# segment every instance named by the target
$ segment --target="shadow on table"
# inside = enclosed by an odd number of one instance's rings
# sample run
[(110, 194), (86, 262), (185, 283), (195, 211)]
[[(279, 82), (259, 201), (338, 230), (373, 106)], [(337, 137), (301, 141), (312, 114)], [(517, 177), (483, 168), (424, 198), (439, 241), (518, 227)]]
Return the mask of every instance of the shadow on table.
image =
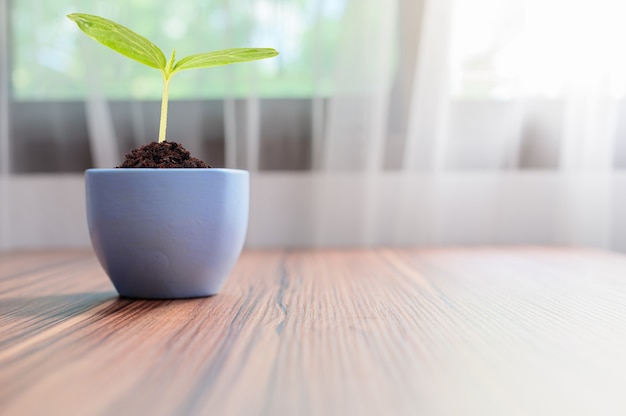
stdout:
[(59, 319), (65, 319), (85, 312), (106, 302), (114, 302), (121, 301), (116, 292), (110, 291), (105, 292), (92, 292), (65, 294), (59, 294), (31, 297), (17, 297), (4, 299), (0, 298), (0, 318), (9, 319), (14, 318), (35, 317)]
[(60, 294), (31, 297), (0, 298), (0, 319), (9, 322), (13, 319), (23, 320), (23, 318), (40, 318), (37, 320), (57, 321), (66, 319), (83, 314), (104, 304), (109, 304), (98, 311), (93, 315), (100, 318), (121, 313), (127, 306), (131, 305), (145, 312), (163, 307), (173, 302), (181, 303), (188, 302), (193, 302), (197, 299), (208, 299), (206, 298), (195, 298), (172, 300), (168, 299), (158, 300), (160, 299), (150, 300), (121, 297), (115, 291), (91, 292), (65, 294)]

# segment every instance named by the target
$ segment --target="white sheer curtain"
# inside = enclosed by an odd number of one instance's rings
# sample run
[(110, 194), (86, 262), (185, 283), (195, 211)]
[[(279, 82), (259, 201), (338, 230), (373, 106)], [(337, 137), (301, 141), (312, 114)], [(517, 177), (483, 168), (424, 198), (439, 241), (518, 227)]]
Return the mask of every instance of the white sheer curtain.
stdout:
[[(290, 186), (309, 190), (289, 189), (281, 207), (267, 203), (263, 216), (277, 215), (272, 222), (259, 222), (258, 244), (277, 234), (276, 244), (294, 237), (296, 243), (326, 245), (500, 243), (538, 243), (577, 244), (623, 249), (624, 220), (614, 211), (621, 206), (620, 149), (624, 141), (619, 122), (626, 75), (621, 43), (626, 34), (620, 19), (625, 10), (621, 1), (501, 0), (423, 0), (372, 0), (347, 2), (341, 36), (341, 54), (334, 72), (333, 93), (315, 131), (313, 171), (305, 183), (299, 175)], [(259, 183), (269, 187), (272, 178), (260, 176)], [(276, 186), (290, 187), (285, 177)], [(295, 238), (289, 229), (299, 229)]]
[[(626, 4), (619, 0), (229, 0), (207, 19), (225, 34), (219, 46), (273, 46), (281, 51), (280, 59), (259, 66), (243, 66), (215, 73), (224, 92), (225, 166), (249, 169), (252, 173), (252, 205), (248, 244), (252, 246), (316, 246), (402, 244), (577, 244), (626, 250), (626, 219), (619, 214), (626, 205), (626, 177), (621, 170), (626, 164), (626, 109), (623, 104), (626, 87), (626, 59), (621, 42), (626, 36), (626, 27), (619, 19), (626, 14)], [(262, 125), (286, 123), (266, 109), (268, 93), (260, 79), (278, 86), (293, 78), (292, 68), (306, 68), (298, 75), (307, 88), (292, 84), (272, 97), (290, 95), (289, 87), (301, 91), (292, 95), (310, 100), (310, 165), (297, 171), (267, 171), (260, 161), (276, 148), (275, 138), (262, 133)], [(102, 90), (87, 88), (86, 114), (92, 136), (92, 161), (107, 166), (118, 150)], [(188, 0), (163, 23), (168, 33), (181, 37), (187, 31), (170, 18), (182, 13), (199, 17), (215, 4)], [(124, 21), (124, 16), (133, 15), (132, 4), (83, 2), (80, 8)], [(198, 71), (194, 91), (210, 90)], [(190, 138), (184, 143), (192, 152), (201, 145)], [(0, 124), (0, 145), (7, 146), (6, 134)], [(0, 88), (0, 118), (3, 98), (7, 101), (7, 90)], [(9, 164), (4, 155), (0, 177)], [(210, 48), (201, 42), (193, 48)]]

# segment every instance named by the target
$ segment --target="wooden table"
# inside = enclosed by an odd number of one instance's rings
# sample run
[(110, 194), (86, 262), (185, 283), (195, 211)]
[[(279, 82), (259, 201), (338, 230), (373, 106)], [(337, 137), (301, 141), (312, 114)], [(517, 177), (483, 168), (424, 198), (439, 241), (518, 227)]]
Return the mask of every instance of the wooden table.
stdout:
[(118, 298), (91, 252), (82, 251), (0, 253), (0, 415), (156, 415), (626, 415), (626, 257), (598, 250), (531, 248), (487, 248), (245, 251), (220, 295), (209, 298), (169, 301), (143, 301)]

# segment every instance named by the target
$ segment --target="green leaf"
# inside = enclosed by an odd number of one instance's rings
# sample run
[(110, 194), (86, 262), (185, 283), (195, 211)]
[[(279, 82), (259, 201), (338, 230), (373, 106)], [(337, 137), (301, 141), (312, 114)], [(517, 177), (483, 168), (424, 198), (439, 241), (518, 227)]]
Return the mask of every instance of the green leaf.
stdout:
[(67, 16), (70, 20), (74, 21), (83, 32), (93, 39), (127, 57), (154, 68), (164, 70), (166, 63), (166, 59), (162, 51), (148, 39), (117, 23), (107, 19), (98, 16), (80, 13), (74, 13)]
[(219, 66), (235, 63), (251, 61), (269, 58), (279, 55), (277, 51), (271, 48), (236, 48), (192, 55), (181, 59), (174, 65), (173, 72), (184, 70), (198, 68), (203, 68)]

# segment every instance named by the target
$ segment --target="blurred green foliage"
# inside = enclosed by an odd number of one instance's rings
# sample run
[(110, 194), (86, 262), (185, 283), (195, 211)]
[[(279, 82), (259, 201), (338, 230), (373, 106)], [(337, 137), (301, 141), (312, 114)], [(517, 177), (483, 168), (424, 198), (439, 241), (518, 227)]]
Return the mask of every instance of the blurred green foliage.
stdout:
[(253, 95), (264, 97), (297, 97), (324, 96), (331, 93), (331, 81), (346, 0), (323, 2), (312, 0), (179, 0), (175, 2), (160, 0), (65, 1), (14, 0), (11, 4), (11, 41), (12, 93), (15, 100), (80, 100), (93, 88), (111, 99), (159, 99), (162, 87), (160, 78), (155, 76), (152, 69), (131, 61), (102, 47), (80, 33), (66, 15), (73, 12), (93, 13), (119, 22), (155, 42), (167, 55), (175, 44), (178, 57), (206, 51), (238, 47), (271, 47), (279, 50), (282, 54), (274, 59), (247, 65), (222, 67), (207, 71), (192, 70), (180, 75), (170, 91), (170, 98), (177, 99), (234, 97)]

